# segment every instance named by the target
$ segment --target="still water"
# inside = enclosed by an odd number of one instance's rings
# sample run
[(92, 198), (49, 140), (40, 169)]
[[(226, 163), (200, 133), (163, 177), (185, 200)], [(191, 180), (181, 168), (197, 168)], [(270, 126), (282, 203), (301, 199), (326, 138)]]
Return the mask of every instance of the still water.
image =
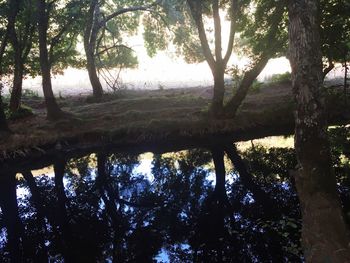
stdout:
[[(61, 158), (53, 161), (51, 165), (40, 168), (35, 164), (36, 169), (13, 167), (13, 181), (9, 171), (1, 180), (0, 249), (0, 262), (54, 262), (302, 262), (300, 243), (300, 215), (298, 201), (287, 170), (296, 165), (293, 150), (289, 149), (249, 149), (242, 155), (247, 173), (241, 169), (234, 169), (229, 155), (213, 160), (214, 152), (198, 149), (160, 154), (95, 153), (70, 159)], [(220, 164), (225, 168), (224, 188), (219, 187)]]

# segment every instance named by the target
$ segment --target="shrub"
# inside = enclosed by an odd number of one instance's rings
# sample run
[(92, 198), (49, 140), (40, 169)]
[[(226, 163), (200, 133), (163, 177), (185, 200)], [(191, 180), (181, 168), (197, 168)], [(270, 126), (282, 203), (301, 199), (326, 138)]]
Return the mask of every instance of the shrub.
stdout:
[(29, 107), (25, 105), (21, 105), (19, 109), (13, 113), (8, 110), (7, 108), (6, 113), (8, 119), (15, 120), (24, 118), (30, 116), (34, 115), (32, 109)]

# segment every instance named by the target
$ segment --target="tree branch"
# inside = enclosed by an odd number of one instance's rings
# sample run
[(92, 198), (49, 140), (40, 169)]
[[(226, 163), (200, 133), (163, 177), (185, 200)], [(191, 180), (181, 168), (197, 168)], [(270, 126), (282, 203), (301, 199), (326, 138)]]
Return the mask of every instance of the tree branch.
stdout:
[(328, 65), (323, 71), (323, 78), (324, 80), (327, 75), (334, 67), (335, 66), (331, 58), (328, 58)]
[(105, 47), (103, 50), (98, 52), (98, 55), (100, 55), (112, 49), (117, 48), (123, 48), (128, 49), (132, 51), (134, 51), (133, 49), (125, 45), (121, 44), (114, 44), (114, 45), (109, 47)]
[[(267, 45), (265, 48), (256, 64), (247, 72), (245, 74), (239, 86), (237, 91), (234, 96), (230, 99), (224, 107), (224, 110), (226, 117), (234, 117), (239, 107), (242, 103), (246, 96), (250, 87), (266, 65), (268, 61), (275, 53), (277, 46), (278, 42), (275, 40), (278, 29), (279, 23), (273, 23), (272, 27), (271, 27), (266, 36), (267, 41)], [(283, 14), (284, 7), (281, 5), (275, 9), (274, 16), (277, 17), (276, 21), (279, 21)]]
[(221, 63), (222, 59), (222, 44), (221, 27), (221, 23), (219, 11), (219, 2), (218, 0), (214, 0), (212, 5), (214, 22), (215, 46), (215, 57), (217, 62), (220, 63)]
[(100, 26), (101, 27), (109, 21), (114, 18), (118, 16), (128, 12), (139, 11), (147, 11), (151, 8), (161, 3), (161, 0), (158, 0), (153, 3), (148, 5), (142, 6), (136, 6), (124, 8), (120, 9), (113, 13), (107, 16), (101, 21)]
[(226, 53), (223, 60), (224, 65), (226, 66), (231, 56), (233, 49), (235, 36), (236, 30), (237, 19), (238, 9), (238, 5), (237, 0), (232, 0), (231, 3), (231, 14), (230, 31), (229, 40)]
[(203, 51), (203, 53), (210, 68), (211, 68), (212, 72), (215, 72), (216, 64), (216, 62), (210, 49), (203, 22), (202, 11), (202, 4), (199, 2), (195, 0), (187, 0), (191, 13), (196, 25), (198, 32), (201, 44)]
[(246, 72), (234, 96), (231, 97), (231, 98), (224, 107), (224, 111), (226, 116), (230, 117), (234, 117), (239, 107), (242, 103), (246, 96), (250, 88), (254, 81), (265, 67), (269, 59), (269, 57), (268, 57), (264, 54), (253, 67), (253, 68)]

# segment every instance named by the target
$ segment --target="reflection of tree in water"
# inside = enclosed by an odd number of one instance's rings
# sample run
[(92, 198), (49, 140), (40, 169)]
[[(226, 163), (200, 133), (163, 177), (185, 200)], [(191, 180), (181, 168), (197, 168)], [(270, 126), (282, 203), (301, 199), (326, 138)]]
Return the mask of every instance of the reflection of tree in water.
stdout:
[[(54, 165), (55, 177), (43, 176), (34, 177), (29, 171), (22, 171), (23, 178), (17, 183), (31, 192), (18, 199), (18, 212), (15, 201), (14, 174), (1, 184), (1, 226), (6, 227), (8, 234), (8, 242), (1, 245), (1, 262), (10, 259), (20, 261), (23, 257), (46, 263), (49, 257), (67, 262), (94, 262), (109, 259), (115, 262), (152, 262), (156, 257), (160, 260), (167, 258), (173, 262), (302, 262), (300, 246), (300, 215), (297, 197), (289, 175), (296, 163), (293, 150), (286, 149), (255, 147), (239, 154), (234, 146), (225, 145), (208, 151), (192, 150), (169, 154), (154, 155), (152, 165), (153, 181), (145, 175), (136, 173), (140, 161), (138, 157), (118, 154), (107, 155), (103, 153), (71, 160), (57, 160)], [(349, 145), (338, 140), (347, 136), (337, 129), (333, 141), (334, 165), (336, 169), (345, 212), (350, 212), (349, 201)], [(224, 159), (224, 152), (233, 165), (233, 170)], [(211, 181), (214, 171), (217, 179), (214, 187)]]

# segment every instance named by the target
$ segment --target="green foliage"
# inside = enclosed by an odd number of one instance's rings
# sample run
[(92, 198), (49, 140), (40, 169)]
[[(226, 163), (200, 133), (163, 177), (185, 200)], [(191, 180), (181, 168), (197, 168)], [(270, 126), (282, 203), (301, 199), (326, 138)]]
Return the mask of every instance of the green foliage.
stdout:
[(289, 72), (284, 72), (286, 73), (279, 74), (275, 74), (268, 78), (267, 81), (269, 83), (277, 83), (281, 82), (290, 81), (291, 79), (291, 73)]
[[(99, 33), (98, 36), (98, 43), (96, 49), (96, 63), (98, 68), (104, 68), (108, 69), (115, 68), (134, 68), (138, 63), (137, 58), (133, 50), (125, 42), (125, 38), (135, 35), (137, 32), (140, 20), (141, 13), (136, 11), (137, 12), (130, 12), (117, 16), (113, 19), (109, 20)], [(143, 4), (143, 1), (140, 2), (136, 1), (110, 1), (114, 8), (111, 10), (107, 3), (100, 2), (100, 7), (105, 17), (117, 10), (121, 9), (125, 6), (131, 6), (134, 4)]]
[(28, 89), (23, 89), (22, 94), (22, 98), (26, 99), (35, 98), (35, 99), (40, 98), (40, 97), (37, 91), (35, 91)]
[(156, 19), (153, 17), (148, 15), (143, 18), (143, 23), (144, 29), (143, 36), (145, 41), (145, 45), (148, 55), (152, 57), (153, 56), (157, 53), (157, 50), (164, 50), (167, 46), (167, 41), (166, 41), (168, 37), (167, 35), (166, 26), (162, 20), (160, 19)]
[(254, 81), (250, 89), (250, 92), (255, 93), (261, 92), (260, 91), (261, 89), (264, 84), (264, 83), (257, 80), (254, 80)]
[(349, 1), (343, 0), (337, 1), (339, 0), (322, 0), (321, 3), (322, 17), (321, 24), (321, 33), (322, 51), (324, 56), (328, 59), (334, 62), (343, 62), (350, 59), (350, 21), (349, 17), (350, 9), (350, 5)]
[(34, 114), (31, 108), (28, 106), (22, 104), (18, 110), (14, 112), (10, 112), (7, 108), (5, 112), (6, 114), (8, 119), (12, 120), (16, 120), (25, 118), (33, 115)]
[(173, 42), (177, 48), (177, 54), (182, 55), (187, 63), (196, 63), (201, 62), (205, 60), (203, 53), (195, 27), (189, 21), (181, 26), (176, 27), (174, 30), (174, 35)]
[(102, 54), (98, 55), (98, 60), (96, 64), (97, 67), (100, 68), (110, 69), (118, 67), (119, 68), (135, 68), (138, 63), (137, 57), (135, 55), (132, 49), (131, 49), (126, 46), (120, 46), (120, 47), (112, 49), (107, 51)]
[(271, 51), (270, 57), (284, 56), (287, 49), (288, 36), (287, 25), (287, 18), (286, 1), (262, 0), (249, 1), (252, 7), (239, 22), (239, 28), (242, 33), (240, 36), (241, 40), (237, 46), (241, 48), (242, 44), (248, 46), (243, 49), (244, 54), (258, 55), (262, 52), (267, 52)]

